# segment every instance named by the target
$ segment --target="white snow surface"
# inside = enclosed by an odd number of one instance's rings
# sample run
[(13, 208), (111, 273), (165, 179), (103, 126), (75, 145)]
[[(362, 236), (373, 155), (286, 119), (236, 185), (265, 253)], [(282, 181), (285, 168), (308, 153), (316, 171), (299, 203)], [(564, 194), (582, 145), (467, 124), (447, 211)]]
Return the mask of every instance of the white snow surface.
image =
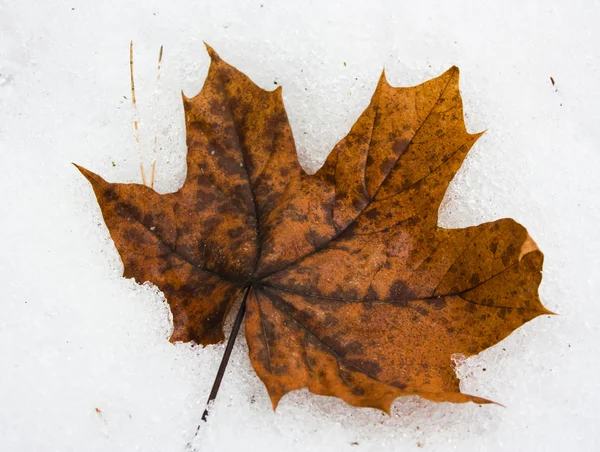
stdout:
[[(441, 226), (462, 227), (510, 216), (526, 226), (546, 256), (540, 293), (545, 306), (561, 315), (538, 317), (495, 346), (466, 361), (459, 369), (462, 390), (506, 405), (436, 404), (415, 397), (396, 400), (391, 418), (374, 409), (355, 409), (336, 399), (299, 391), (287, 395), (274, 413), (264, 387), (251, 367), (242, 330), (211, 415), (193, 443), (197, 451), (594, 451), (600, 443), (600, 304), (599, 299), (600, 147), (600, 3), (591, 1), (383, 1), (321, 2), (316, 0), (188, 1), (1, 1), (0, 6), (0, 241), (0, 451), (183, 451), (196, 429), (225, 346), (204, 347), (168, 342), (172, 326), (164, 295), (153, 286), (122, 278), (122, 264), (108, 233), (89, 183), (70, 164), (74, 161), (115, 182), (140, 182), (139, 153), (148, 169), (153, 157), (153, 136), (157, 136), (157, 192), (174, 192), (185, 179), (185, 135), (180, 91), (193, 96), (202, 86), (210, 62), (202, 41), (210, 43), (221, 56), (268, 90), (281, 85), (301, 161), (308, 171), (316, 170), (368, 103), (383, 67), (391, 84), (408, 87), (438, 75), (454, 64), (459, 66), (468, 131), (489, 130), (474, 147), (450, 187), (441, 210)], [(133, 39), (141, 144), (137, 148), (133, 135), (129, 74), (129, 40)], [(161, 82), (156, 82), (158, 49), (164, 45)]]

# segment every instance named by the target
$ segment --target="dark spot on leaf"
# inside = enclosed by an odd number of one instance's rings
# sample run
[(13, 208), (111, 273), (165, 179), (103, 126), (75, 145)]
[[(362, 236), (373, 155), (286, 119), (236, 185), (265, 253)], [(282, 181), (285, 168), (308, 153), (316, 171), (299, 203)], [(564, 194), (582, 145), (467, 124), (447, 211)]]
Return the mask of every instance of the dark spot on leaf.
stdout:
[(439, 310), (443, 309), (446, 305), (446, 303), (445, 298), (441, 297), (437, 297), (435, 298), (426, 300), (427, 305), (435, 310)]
[(377, 217), (378, 215), (378, 210), (375, 208), (371, 208), (373, 209), (370, 209), (365, 212), (365, 216), (369, 219), (373, 219)]
[(244, 231), (244, 228), (238, 227), (237, 228), (231, 229), (227, 231), (227, 234), (232, 238), (237, 238), (241, 236)]
[(416, 298), (413, 291), (408, 288), (405, 282), (400, 280), (397, 280), (391, 284), (388, 294), (389, 300), (393, 302), (397, 305), (407, 304), (405, 303), (401, 303)]

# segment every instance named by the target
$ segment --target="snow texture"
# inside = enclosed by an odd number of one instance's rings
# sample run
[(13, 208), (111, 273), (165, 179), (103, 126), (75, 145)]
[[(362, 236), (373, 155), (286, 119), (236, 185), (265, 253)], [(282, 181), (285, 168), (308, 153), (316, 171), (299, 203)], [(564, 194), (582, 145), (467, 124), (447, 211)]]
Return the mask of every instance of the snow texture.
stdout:
[[(536, 318), (494, 347), (464, 362), (459, 369), (463, 391), (497, 401), (506, 406), (434, 404), (414, 397), (396, 400), (391, 418), (375, 410), (352, 408), (335, 399), (313, 395), (304, 390), (287, 395), (274, 413), (264, 387), (251, 368), (243, 335), (238, 341), (213, 411), (194, 442), (197, 451), (531, 451), (596, 450), (600, 441), (600, 363), (599, 242), (600, 206), (600, 50), (600, 4), (592, 1), (386, 1), (320, 2), (316, 0), (188, 1), (40, 1), (0, 2), (0, 186), (2, 258), (0, 262), (0, 451), (181, 451), (193, 436), (225, 346), (170, 345), (171, 315), (161, 293), (150, 284), (139, 285), (121, 277), (122, 266), (90, 187), (70, 162), (77, 162), (112, 181), (140, 182), (140, 153), (148, 173), (157, 136), (156, 189), (162, 193), (177, 190), (185, 176), (185, 141), (180, 90), (192, 96), (202, 87), (209, 61), (202, 40), (267, 90), (280, 85), (296, 139), (300, 162), (314, 172), (368, 104), (383, 66), (391, 84), (410, 86), (438, 75), (455, 63), (459, 68), (468, 131), (489, 130), (475, 146), (447, 193), (439, 222), (446, 227), (462, 227), (509, 216), (525, 225), (546, 255), (541, 295), (545, 306), (561, 315)], [(141, 144), (137, 147), (133, 135), (128, 63), (130, 38), (134, 40), (136, 89), (139, 107)], [(162, 75), (158, 84), (156, 63), (160, 45), (164, 45)]]

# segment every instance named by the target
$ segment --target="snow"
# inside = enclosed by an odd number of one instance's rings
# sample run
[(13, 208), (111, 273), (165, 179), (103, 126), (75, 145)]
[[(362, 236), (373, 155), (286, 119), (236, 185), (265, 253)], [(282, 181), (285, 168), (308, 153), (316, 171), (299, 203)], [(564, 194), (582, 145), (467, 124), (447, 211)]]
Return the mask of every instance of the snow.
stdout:
[[(472, 151), (449, 190), (439, 220), (444, 227), (460, 227), (509, 216), (525, 225), (546, 255), (541, 295), (545, 305), (560, 316), (537, 318), (494, 347), (469, 360), (460, 367), (463, 391), (495, 400), (506, 406), (433, 404), (413, 397), (396, 401), (390, 418), (374, 410), (352, 408), (337, 400), (299, 391), (285, 397), (274, 414), (263, 386), (251, 368), (244, 339), (238, 340), (213, 411), (194, 443), (199, 451), (481, 451), (593, 451), (600, 441), (599, 424), (600, 322), (599, 275), (600, 167), (599, 6), (598, 2), (511, 1), (376, 1), (331, 2), (266, 0), (203, 2), (42, 1), (0, 2), (0, 194), (1, 215), (0, 306), (0, 451), (181, 451), (193, 436), (225, 345), (202, 347), (169, 343), (170, 314), (161, 293), (148, 283), (142, 286), (121, 277), (122, 265), (104, 224), (89, 185), (69, 162), (77, 162), (113, 181), (140, 182), (139, 152), (148, 172), (157, 135), (157, 190), (162, 193), (176, 190), (185, 175), (185, 143), (180, 90), (191, 96), (200, 89), (209, 66), (203, 40), (265, 89), (281, 86), (303, 166), (314, 171), (368, 103), (383, 66), (392, 85), (413, 85), (437, 75), (458, 64), (469, 131), (489, 130)], [(128, 65), (130, 39), (134, 40), (136, 89), (141, 121), (139, 150), (133, 137)], [(160, 45), (164, 45), (162, 74), (158, 85), (156, 63)]]

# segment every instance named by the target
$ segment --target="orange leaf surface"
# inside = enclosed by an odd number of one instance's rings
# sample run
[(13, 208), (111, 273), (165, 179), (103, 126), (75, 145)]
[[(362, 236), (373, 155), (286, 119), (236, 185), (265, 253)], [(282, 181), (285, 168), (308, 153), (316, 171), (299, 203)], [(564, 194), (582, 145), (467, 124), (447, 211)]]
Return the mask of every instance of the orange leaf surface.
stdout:
[(469, 134), (465, 128), (456, 67), (414, 88), (394, 88), (382, 76), (370, 103), (345, 138), (336, 145), (322, 168), (314, 175), (305, 174), (298, 162), (293, 138), (279, 89), (266, 92), (208, 48), (212, 63), (204, 86), (198, 96), (183, 99), (187, 132), (187, 175), (184, 185), (175, 193), (160, 195), (144, 185), (110, 183), (86, 169), (78, 167), (92, 185), (111, 235), (124, 263), (124, 276), (154, 283), (164, 292), (173, 314), (174, 331), (170, 341), (193, 341), (204, 345), (224, 340), (223, 322), (231, 306), (241, 294), (247, 293), (245, 327), (252, 365), (268, 389), (274, 408), (286, 393), (304, 387), (317, 394), (336, 396), (353, 405), (374, 407), (388, 412), (395, 397), (415, 394), (434, 401), (486, 403), (485, 399), (461, 393), (451, 358), (452, 354), (474, 355), (500, 341), (517, 328), (537, 316), (548, 313), (538, 298), (543, 256), (525, 228), (509, 218), (462, 229), (438, 228), (438, 209), (449, 184), (480, 134)]

